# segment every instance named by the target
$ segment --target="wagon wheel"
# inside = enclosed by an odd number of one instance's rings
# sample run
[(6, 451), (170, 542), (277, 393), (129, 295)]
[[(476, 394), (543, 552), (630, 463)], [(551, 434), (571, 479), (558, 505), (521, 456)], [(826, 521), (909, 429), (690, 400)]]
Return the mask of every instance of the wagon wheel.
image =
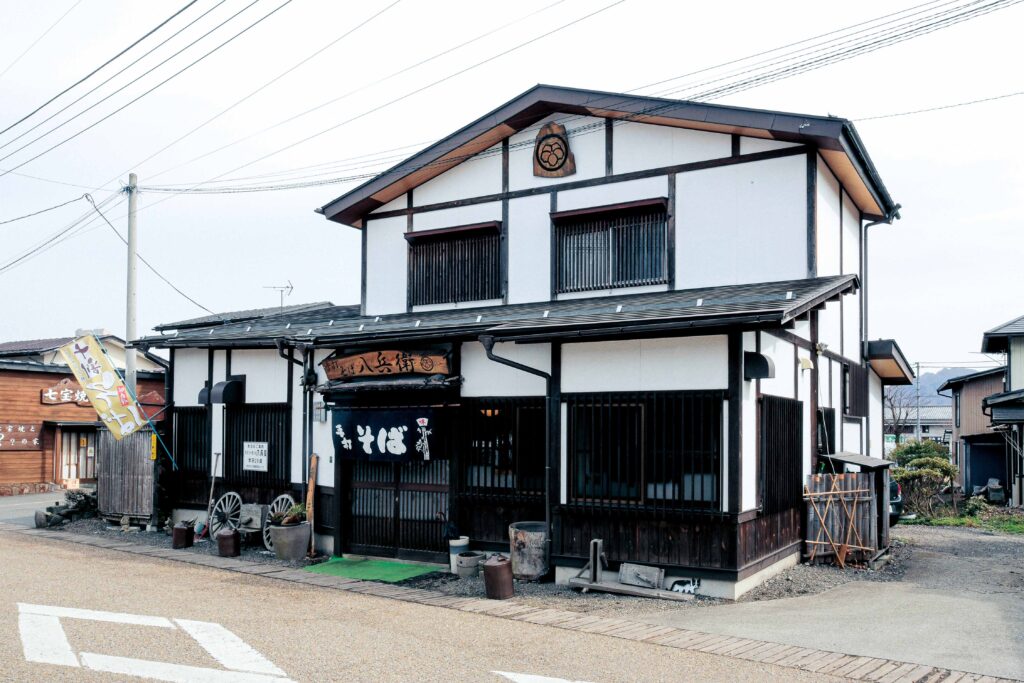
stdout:
[(211, 539), (215, 538), (216, 533), (224, 527), (234, 530), (239, 529), (242, 505), (241, 496), (235, 492), (227, 492), (218, 499), (212, 509), (209, 527)]
[(262, 531), (263, 539), (264, 544), (267, 550), (273, 550), (273, 544), (270, 533), (271, 523), (270, 521), (272, 516), (277, 513), (284, 513), (296, 504), (294, 500), (289, 494), (282, 494), (275, 498), (268, 507), (267, 512)]

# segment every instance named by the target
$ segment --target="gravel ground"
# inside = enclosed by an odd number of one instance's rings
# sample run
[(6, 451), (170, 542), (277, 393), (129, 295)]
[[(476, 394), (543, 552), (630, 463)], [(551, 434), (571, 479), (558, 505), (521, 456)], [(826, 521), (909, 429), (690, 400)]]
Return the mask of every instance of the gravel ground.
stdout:
[[(698, 609), (731, 602), (725, 600), (698, 596), (694, 600), (682, 602), (593, 592), (587, 593), (552, 583), (517, 582), (514, 586), (516, 601), (529, 606), (540, 606), (598, 615), (628, 617), (682, 609)], [(820, 593), (853, 581), (899, 581), (902, 577), (911, 553), (911, 546), (900, 540), (893, 541), (892, 561), (879, 571), (852, 568), (846, 570), (824, 565), (798, 565), (785, 571), (744, 595), (739, 602), (753, 602)], [(482, 577), (463, 579), (448, 573), (436, 573), (413, 578), (401, 583), (405, 585), (436, 590), (452, 596), (484, 597), (484, 587)]]
[[(170, 533), (160, 532), (150, 533), (132, 526), (133, 531), (124, 532), (120, 526), (113, 525), (101, 519), (93, 518), (71, 522), (55, 528), (55, 530), (79, 534), (95, 535), (118, 539), (124, 542), (168, 548), (172, 547)], [(273, 564), (288, 567), (302, 567), (326, 561), (326, 556), (293, 563), (277, 559), (273, 552), (266, 550), (258, 536), (254, 536), (253, 542), (246, 544), (243, 539), (240, 558), (254, 563)], [(217, 543), (199, 539), (191, 548), (181, 549), (181, 552), (198, 553), (218, 555)]]

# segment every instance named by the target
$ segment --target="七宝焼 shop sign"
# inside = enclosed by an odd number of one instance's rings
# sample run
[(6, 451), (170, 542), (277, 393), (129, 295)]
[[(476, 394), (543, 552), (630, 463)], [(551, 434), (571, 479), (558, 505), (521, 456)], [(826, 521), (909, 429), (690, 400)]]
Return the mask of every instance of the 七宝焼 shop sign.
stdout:
[(324, 360), (321, 364), (329, 380), (342, 380), (363, 377), (374, 377), (416, 374), (434, 375), (439, 374), (447, 375), (449, 371), (449, 361), (446, 353), (437, 351), (380, 350), (344, 356), (333, 356)]
[(96, 338), (87, 334), (58, 349), (104, 424), (118, 441), (148, 424), (138, 406)]

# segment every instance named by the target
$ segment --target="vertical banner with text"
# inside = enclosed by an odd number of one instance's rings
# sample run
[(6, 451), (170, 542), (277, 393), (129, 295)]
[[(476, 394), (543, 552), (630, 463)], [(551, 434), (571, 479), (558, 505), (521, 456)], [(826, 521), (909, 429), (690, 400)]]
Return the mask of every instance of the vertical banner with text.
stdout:
[(90, 402), (115, 439), (120, 440), (126, 435), (133, 433), (147, 424), (147, 420), (140, 414), (140, 409), (103, 350), (98, 340), (93, 335), (85, 335), (60, 348), (60, 353), (86, 393)]

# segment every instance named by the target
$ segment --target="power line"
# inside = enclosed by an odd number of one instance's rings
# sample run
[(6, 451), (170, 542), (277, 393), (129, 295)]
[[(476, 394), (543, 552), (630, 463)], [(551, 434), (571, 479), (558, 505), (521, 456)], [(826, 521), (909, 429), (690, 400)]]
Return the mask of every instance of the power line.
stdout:
[[(141, 61), (193, 26), (223, 4), (226, 0), (221, 0), (201, 14), (125, 66), (70, 102), (12, 138), (0, 145), (0, 149), (5, 148), (52, 120), (136, 65)], [(146, 71), (84, 110), (75, 115), (34, 140), (30, 144), (69, 123), (76, 118), (120, 92), (182, 52), (195, 44), (223, 25), (222, 23), (167, 59)], [(228, 19), (233, 19), (237, 14)]]
[[(292, 0), (285, 0), (282, 4), (230, 38), (151, 88), (122, 106), (69, 137), (10, 169), (15, 170), (39, 158), (72, 140), (108, 119), (114, 115), (148, 95), (171, 80), (204, 60), (267, 19), (274, 14), (292, 2)], [(260, 0), (255, 0), (238, 13), (240, 13)], [(12, 154), (9, 154), (1, 159), (7, 159)], [(0, 173), (0, 178), (7, 173)]]
[(59, 204), (46, 208), (24, 215), (14, 218), (0, 221), (0, 225), (12, 223), (48, 212), (68, 205), (83, 199), (87, 195), (83, 195)]
[(0, 74), (1, 78), (58, 25), (72, 11), (80, 4), (82, 0), (78, 0), (54, 22), (4, 69)]
[[(54, 101), (88, 79), (133, 48), (187, 9), (194, 4), (198, 0), (190, 0), (186, 5), (124, 49), (92, 71), (88, 74), (60, 92), (17, 121), (0, 131), (0, 134), (3, 134), (35, 114)], [(0, 72), (0, 76), (4, 75)], [(77, 6), (78, 2), (74, 4)]]
[(1005, 99), (1022, 95), (1024, 95), (1024, 91), (1018, 91), (995, 96), (956, 103), (909, 111), (857, 118), (852, 120), (857, 122), (900, 117), (932, 112), (962, 107)]
[[(162, 274), (140, 254), (136, 254), (137, 258), (152, 272), (176, 292), (191, 303), (212, 315), (218, 315), (201, 304), (185, 293)], [(85, 195), (95, 210), (106, 223), (119, 239), (127, 245), (128, 242), (114, 226), (101, 210), (96, 206), (90, 195)]]

